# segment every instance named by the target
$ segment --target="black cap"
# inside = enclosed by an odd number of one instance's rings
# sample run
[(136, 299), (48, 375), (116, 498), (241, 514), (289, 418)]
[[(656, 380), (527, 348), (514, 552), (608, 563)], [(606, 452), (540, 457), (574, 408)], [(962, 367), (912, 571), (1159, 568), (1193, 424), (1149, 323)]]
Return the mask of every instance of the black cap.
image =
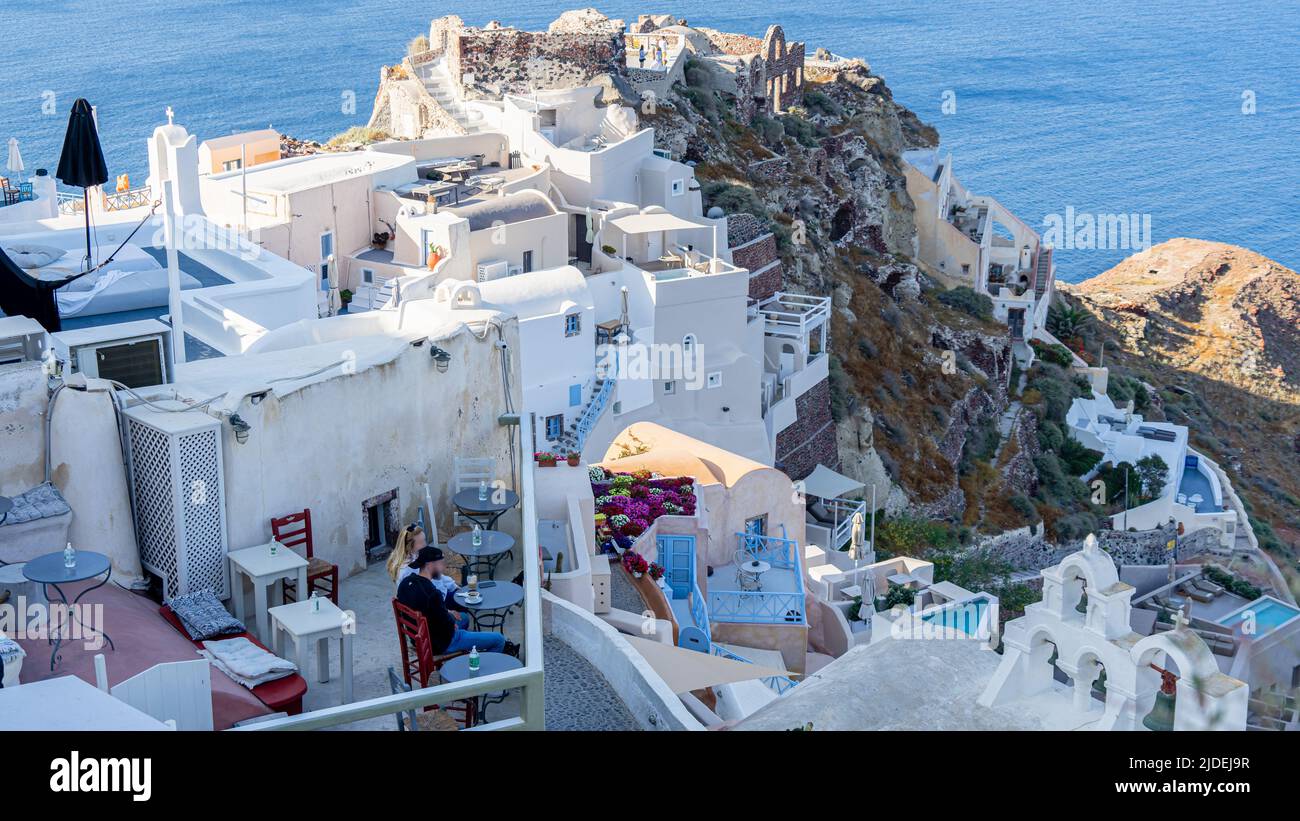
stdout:
[(416, 570), (421, 569), (425, 564), (443, 559), (443, 553), (438, 547), (432, 546), (426, 546), (420, 550), (415, 559), (409, 563), (409, 567)]

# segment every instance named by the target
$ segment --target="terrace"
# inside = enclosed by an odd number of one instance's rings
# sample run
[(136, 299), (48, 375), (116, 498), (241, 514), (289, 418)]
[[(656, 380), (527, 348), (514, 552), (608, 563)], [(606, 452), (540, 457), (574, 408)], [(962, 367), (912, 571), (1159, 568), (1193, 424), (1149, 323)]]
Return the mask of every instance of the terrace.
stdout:
[(733, 563), (716, 568), (709, 584), (708, 615), (713, 621), (755, 624), (806, 624), (803, 577), (798, 556), (798, 544), (785, 536), (780, 537), (751, 533), (736, 533), (737, 549)]

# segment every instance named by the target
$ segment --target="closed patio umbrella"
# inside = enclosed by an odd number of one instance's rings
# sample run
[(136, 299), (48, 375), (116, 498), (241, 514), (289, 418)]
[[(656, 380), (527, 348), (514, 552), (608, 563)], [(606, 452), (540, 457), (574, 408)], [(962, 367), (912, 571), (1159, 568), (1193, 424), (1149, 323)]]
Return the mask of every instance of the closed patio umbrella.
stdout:
[(10, 138), (8, 142), (8, 156), (6, 166), (6, 170), (10, 173), (16, 175), (20, 175), (25, 171), (24, 164), (19, 149), (19, 144), (17, 138)]
[(92, 255), (90, 235), (90, 214), (88, 192), (89, 188), (104, 184), (109, 178), (95, 123), (93, 110), (89, 102), (83, 98), (78, 98), (73, 105), (57, 170), (56, 177), (66, 185), (83, 188), (83, 196), (87, 251), (85, 261), (87, 271), (92, 266)]

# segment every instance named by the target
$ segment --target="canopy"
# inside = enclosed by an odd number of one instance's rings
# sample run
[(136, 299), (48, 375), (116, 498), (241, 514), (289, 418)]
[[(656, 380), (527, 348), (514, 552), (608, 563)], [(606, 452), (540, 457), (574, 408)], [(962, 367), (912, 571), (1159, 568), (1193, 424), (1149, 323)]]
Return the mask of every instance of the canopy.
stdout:
[(823, 465), (819, 464), (812, 473), (803, 480), (804, 492), (808, 495), (815, 496), (824, 499), (833, 499), (843, 497), (849, 494), (863, 490), (864, 484), (841, 474)]
[(676, 230), (691, 230), (711, 227), (681, 218), (668, 213), (642, 213), (612, 219), (610, 223), (625, 233), (634, 235)]
[(636, 636), (624, 635), (625, 639), (638, 651), (675, 694), (683, 693), (723, 684), (776, 676), (789, 677), (787, 671), (749, 663), (662, 643)]

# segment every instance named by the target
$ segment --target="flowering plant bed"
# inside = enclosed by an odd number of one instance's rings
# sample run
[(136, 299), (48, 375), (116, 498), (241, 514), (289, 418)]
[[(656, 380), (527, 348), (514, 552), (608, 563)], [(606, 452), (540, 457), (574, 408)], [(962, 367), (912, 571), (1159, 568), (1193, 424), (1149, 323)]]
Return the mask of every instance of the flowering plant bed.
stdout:
[(628, 547), (634, 539), (646, 531), (657, 518), (666, 515), (680, 515), (693, 516), (696, 511), (696, 499), (693, 479), (689, 477), (663, 477), (654, 475), (647, 471), (632, 473), (608, 473), (597, 466), (589, 469), (597, 513), (606, 515), (606, 525), (620, 546)]
[(554, 467), (557, 462), (557, 457), (554, 453), (543, 451), (534, 453), (534, 458), (541, 467)]

